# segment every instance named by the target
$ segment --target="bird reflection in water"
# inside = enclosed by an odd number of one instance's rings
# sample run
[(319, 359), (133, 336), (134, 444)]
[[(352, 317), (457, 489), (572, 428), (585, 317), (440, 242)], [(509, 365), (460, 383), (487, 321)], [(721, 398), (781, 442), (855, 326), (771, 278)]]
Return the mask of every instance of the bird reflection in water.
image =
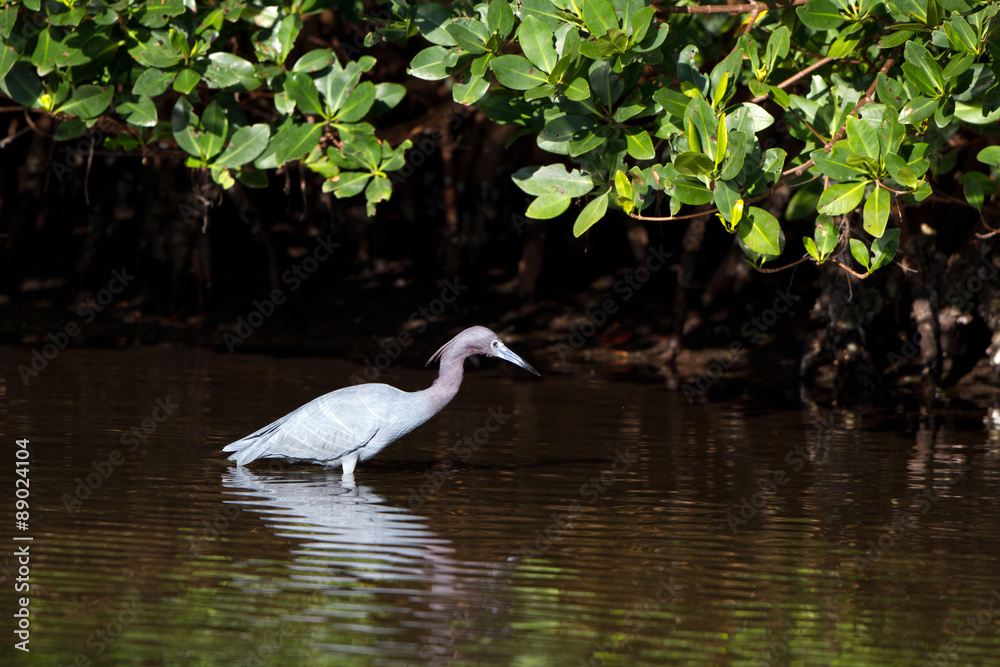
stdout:
[[(469, 626), (484, 618), (489, 626), (474, 634), (499, 632), (497, 613), (503, 616), (504, 602), (494, 594), (506, 586), (514, 564), (457, 561), (452, 543), (429, 529), (429, 518), (391, 504), (369, 486), (354, 484), (353, 477), (330, 471), (303, 471), (258, 475), (241, 466), (224, 472), (222, 482), (230, 498), (224, 502), (237, 504), (242, 511), (258, 514), (276, 536), (301, 541), (291, 551), (287, 577), (276, 578), (268, 584), (280, 589), (322, 591), (322, 596), (313, 596), (314, 608), (301, 610), (294, 615), (297, 623), (310, 618), (330, 622), (343, 622), (353, 627), (369, 624), (381, 631), (379, 605), (388, 605), (387, 616), (411, 615), (407, 632), (418, 631), (421, 659), (434, 663), (444, 656), (454, 657), (456, 639), (463, 634), (471, 638)], [(361, 603), (360, 595), (375, 601), (374, 605)], [(409, 637), (409, 651), (412, 655), (414, 637)]]

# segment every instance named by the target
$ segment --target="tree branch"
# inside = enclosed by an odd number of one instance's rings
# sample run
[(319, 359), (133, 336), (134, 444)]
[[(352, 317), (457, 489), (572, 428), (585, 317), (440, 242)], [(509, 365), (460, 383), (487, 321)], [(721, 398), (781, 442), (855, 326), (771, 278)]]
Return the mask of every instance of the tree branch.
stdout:
[(771, 9), (781, 9), (804, 5), (808, 0), (780, 0), (772, 2), (754, 2), (749, 4), (733, 5), (703, 5), (681, 6), (656, 6), (657, 11), (669, 14), (718, 14), (723, 13), (730, 14), (757, 13)]

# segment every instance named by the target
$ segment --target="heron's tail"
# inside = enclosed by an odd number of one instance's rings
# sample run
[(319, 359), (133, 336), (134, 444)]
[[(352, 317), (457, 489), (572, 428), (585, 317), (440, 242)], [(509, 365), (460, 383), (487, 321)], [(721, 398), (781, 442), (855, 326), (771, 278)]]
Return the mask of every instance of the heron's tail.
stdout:
[(268, 436), (276, 430), (288, 419), (289, 414), (272, 423), (224, 447), (222, 451), (227, 452), (235, 452), (227, 458), (234, 461), (241, 467), (259, 458), (266, 458), (269, 454), (268, 444), (270, 439)]

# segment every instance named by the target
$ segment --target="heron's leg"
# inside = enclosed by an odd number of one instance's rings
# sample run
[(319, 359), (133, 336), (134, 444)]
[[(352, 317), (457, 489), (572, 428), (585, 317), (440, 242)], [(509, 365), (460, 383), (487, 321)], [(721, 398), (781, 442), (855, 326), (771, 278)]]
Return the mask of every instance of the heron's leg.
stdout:
[(353, 475), (353, 473), (359, 457), (357, 453), (353, 453), (343, 459), (342, 464), (343, 471), (344, 475)]

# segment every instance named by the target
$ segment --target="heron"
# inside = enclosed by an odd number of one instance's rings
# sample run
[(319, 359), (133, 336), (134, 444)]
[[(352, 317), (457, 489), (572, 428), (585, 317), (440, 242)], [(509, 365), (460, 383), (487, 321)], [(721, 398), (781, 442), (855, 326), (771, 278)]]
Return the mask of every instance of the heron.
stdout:
[(243, 466), (261, 458), (282, 458), (320, 464), (330, 468), (342, 467), (344, 476), (352, 476), (357, 463), (371, 458), (391, 443), (418, 427), (444, 408), (457, 393), (463, 379), (465, 358), (478, 354), (504, 359), (540, 377), (538, 371), (507, 347), (493, 331), (479, 325), (463, 331), (441, 347), (424, 365), (440, 360), (438, 377), (428, 389), (408, 393), (386, 384), (372, 383), (342, 388), (318, 397), (268, 425), (224, 447), (223, 452), (233, 452), (228, 458)]

